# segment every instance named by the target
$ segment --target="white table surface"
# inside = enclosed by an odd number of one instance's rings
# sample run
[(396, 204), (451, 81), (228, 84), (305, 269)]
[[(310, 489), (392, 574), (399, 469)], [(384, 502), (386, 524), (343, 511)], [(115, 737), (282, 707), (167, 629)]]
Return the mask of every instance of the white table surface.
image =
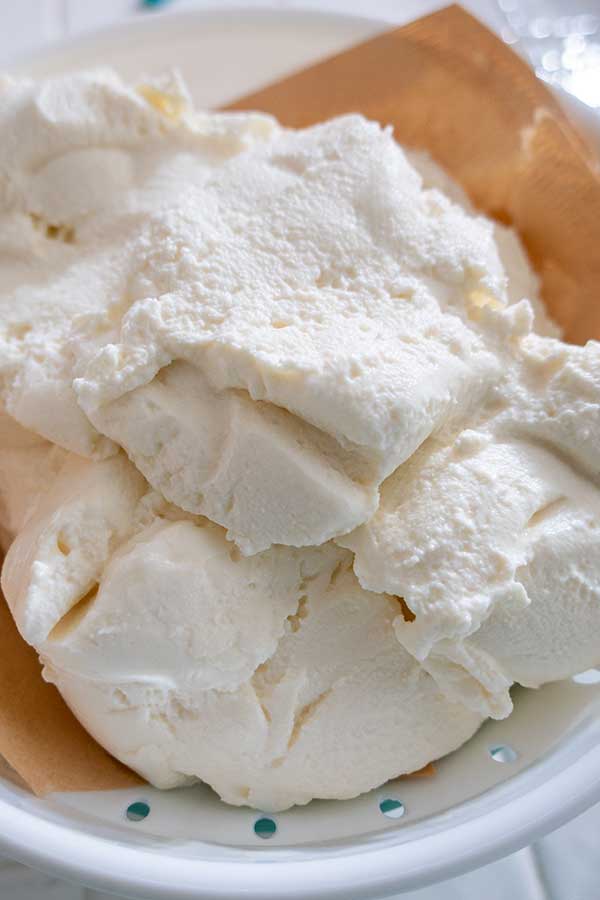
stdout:
[[(402, 895), (407, 900), (600, 900), (600, 805), (586, 813), (535, 845), (496, 863), (451, 881)], [(140, 3), (135, 0), (0, 0), (0, 67), (15, 57), (44, 43), (114, 22), (131, 15), (140, 14)], [(109, 895), (43, 875), (12, 861), (0, 859), (0, 900), (108, 900)], [(393, 21), (404, 21), (412, 16), (425, 13), (443, 4), (436, 0), (258, 0), (234, 0), (233, 6), (268, 6), (276, 8), (317, 8), (351, 12)], [(463, 5), (499, 31), (505, 20), (494, 0), (461, 0)], [(168, 6), (175, 10), (201, 4), (173, 0)], [(590, 8), (600, 13), (600, 0), (590, 0)], [(499, 0), (504, 6), (517, 5), (516, 0)], [(223, 6), (222, 0), (213, 0), (205, 6)], [(569, 10), (570, 0), (564, 0), (565, 13)]]

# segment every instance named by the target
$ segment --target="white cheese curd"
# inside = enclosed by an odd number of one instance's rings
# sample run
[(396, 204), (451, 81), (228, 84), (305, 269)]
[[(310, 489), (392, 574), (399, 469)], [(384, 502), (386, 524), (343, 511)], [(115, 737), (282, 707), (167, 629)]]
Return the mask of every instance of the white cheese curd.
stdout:
[[(0, 389), (7, 411), (26, 427), (81, 455), (103, 457), (121, 445), (152, 485), (184, 510), (213, 518), (248, 555), (276, 543), (309, 547), (350, 531), (374, 513), (379, 483), (446, 422), (468, 414), (500, 375), (494, 333), (471, 313), (485, 303), (501, 310), (512, 299), (492, 223), (427, 186), (387, 129), (353, 115), (300, 131), (283, 130), (269, 116), (194, 113), (178, 80), (130, 89), (109, 71), (54, 79), (42, 84), (5, 79), (0, 107), (0, 251), (7, 275), (0, 292)], [(238, 436), (246, 421), (254, 437), (245, 444)], [(513, 247), (506, 267), (521, 266)]]
[(122, 454), (105, 461), (94, 463), (68, 453), (56, 477), (31, 510), (23, 527), (10, 545), (2, 571), (2, 587), (20, 632), (29, 643), (39, 646), (66, 613), (93, 589), (110, 554), (131, 531), (134, 509), (147, 488), (143, 479)]
[(3, 588), (21, 634), (37, 647), (45, 666), (45, 677), (54, 682), (83, 724), (113, 754), (161, 788), (200, 779), (211, 784), (227, 802), (277, 810), (318, 797), (352, 797), (400, 774), (412, 771), (458, 747), (479, 727), (482, 716), (446, 699), (432, 678), (397, 642), (393, 625), (399, 606), (397, 598), (364, 592), (352, 570), (352, 555), (330, 542), (318, 548), (275, 548), (244, 558), (220, 526), (178, 511), (151, 492), (144, 494), (143, 480), (122, 456), (99, 463), (72, 457), (10, 547), (3, 575)]
[(6, 550), (15, 536), (22, 528), (31, 510), (35, 505), (39, 497), (50, 485), (66, 459), (66, 451), (22, 427), (11, 417), (0, 411), (0, 548)]
[[(186, 604), (184, 595), (164, 597), (159, 580), (154, 581), (144, 608), (134, 607), (126, 618), (110, 619), (110, 591), (131, 591), (130, 571), (113, 569), (102, 583), (97, 604), (74, 632), (42, 648), (46, 677), (55, 683), (85, 726), (120, 759), (160, 787), (169, 787), (199, 779), (211, 785), (226, 802), (276, 811), (318, 798), (350, 798), (398, 775), (415, 770), (462, 744), (479, 726), (483, 717), (445, 699), (435, 682), (397, 642), (392, 625), (399, 606), (394, 598), (362, 591), (351, 569), (351, 555), (330, 549), (292, 551), (298, 561), (324, 554), (329, 557), (316, 578), (296, 591), (295, 603), (271, 603), (272, 595), (259, 592), (272, 570), (274, 550), (232, 564), (223, 534), (219, 529), (221, 571), (223, 586), (201, 574), (202, 591)], [(85, 656), (97, 641), (102, 649), (109, 645), (111, 631), (118, 646), (129, 648), (103, 677), (82, 675), (94, 662), (73, 672), (64, 666), (64, 653)], [(237, 573), (227, 570), (251, 565), (259, 590), (234, 597)], [(154, 624), (157, 608), (162, 610), (171, 632), (148, 624), (148, 615)], [(238, 667), (237, 656), (245, 646), (250, 666)], [(169, 545), (161, 561), (167, 569), (173, 566)], [(178, 660), (174, 654), (180, 645), (189, 648)], [(138, 653), (143, 640), (147, 672)], [(198, 583), (186, 578), (188, 593)], [(259, 653), (265, 660), (251, 672)], [(96, 659), (105, 667), (106, 658), (96, 651)], [(172, 622), (173, 605), (177, 607), (177, 625)], [(273, 622), (267, 629), (265, 615)]]
[(383, 484), (380, 507), (370, 522), (340, 541), (355, 552), (355, 570), (365, 589), (401, 594), (416, 620), (396, 620), (398, 639), (434, 676), (446, 694), (487, 715), (503, 717), (513, 708), (507, 691), (515, 680), (532, 687), (585, 669), (600, 662), (600, 558), (592, 550), (600, 545), (600, 345), (594, 341), (581, 348), (533, 335), (523, 339), (513, 369), (470, 427), (439, 442), (432, 438)]
[(271, 119), (263, 115), (220, 116), (189, 113), (186, 95), (176, 78), (164, 84), (162, 92), (145, 86), (130, 89), (110, 70), (52, 79), (41, 83), (8, 77), (0, 78), (0, 267), (0, 390), (6, 410), (24, 426), (81, 455), (101, 457), (115, 451), (114, 445), (98, 433), (80, 409), (73, 389), (74, 335), (86, 334), (88, 341), (109, 342), (132, 299), (131, 291), (138, 276), (138, 243), (164, 207), (177, 206), (192, 177), (200, 184), (221, 162), (267, 135), (275, 126)]
[(6, 78), (0, 81), (0, 522), (8, 550), (1, 583), (18, 627), (81, 722), (110, 752), (161, 788), (205, 780), (228, 802), (276, 811), (318, 797), (349, 798), (444, 755), (467, 741), (485, 718), (508, 715), (514, 682), (533, 688), (600, 663), (600, 343), (577, 347), (562, 343), (539, 298), (539, 282), (514, 231), (478, 215), (460, 188), (427, 156), (398, 147), (390, 131), (355, 114), (298, 131), (285, 129), (267, 115), (198, 113), (177, 75), (128, 87), (112, 72), (102, 71), (35, 82)]

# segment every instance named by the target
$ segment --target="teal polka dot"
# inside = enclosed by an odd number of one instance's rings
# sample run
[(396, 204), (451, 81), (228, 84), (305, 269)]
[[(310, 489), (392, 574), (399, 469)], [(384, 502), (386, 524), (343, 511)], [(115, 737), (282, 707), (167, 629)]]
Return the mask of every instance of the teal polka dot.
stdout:
[(518, 757), (517, 753), (510, 745), (499, 745), (489, 748), (489, 754), (493, 760), (499, 763), (512, 763), (516, 761)]
[(272, 819), (267, 817), (262, 817), (256, 821), (254, 825), (254, 831), (257, 836), (263, 839), (271, 838), (276, 832), (277, 828), (276, 822)]
[(405, 808), (402, 802), (398, 800), (389, 798), (380, 801), (379, 808), (382, 814), (390, 818), (399, 818), (403, 816), (405, 812)]
[(126, 816), (128, 820), (136, 822), (141, 821), (147, 817), (150, 812), (150, 805), (144, 801), (138, 801), (129, 805), (126, 811)]

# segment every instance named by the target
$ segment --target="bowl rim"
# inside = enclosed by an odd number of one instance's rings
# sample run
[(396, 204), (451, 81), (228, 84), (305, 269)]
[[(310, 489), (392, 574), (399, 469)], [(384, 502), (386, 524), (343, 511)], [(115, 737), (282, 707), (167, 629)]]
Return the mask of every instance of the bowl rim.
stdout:
[[(290, 858), (284, 847), (261, 860), (261, 851), (240, 851), (240, 860), (231, 857), (208, 860), (166, 855), (73, 829), (38, 816), (0, 797), (0, 848), (6, 855), (46, 872), (92, 886), (150, 900), (227, 900), (238, 895), (248, 900), (316, 900), (323, 897), (356, 900), (371, 897), (383, 897), (450, 878), (518, 850), (586, 810), (600, 799), (600, 745), (596, 745), (528, 792), (514, 796), (492, 810), (416, 840), (386, 843), (384, 847), (367, 844), (350, 853), (326, 847), (310, 858)], [(548, 803), (549, 797), (560, 798), (560, 802)]]

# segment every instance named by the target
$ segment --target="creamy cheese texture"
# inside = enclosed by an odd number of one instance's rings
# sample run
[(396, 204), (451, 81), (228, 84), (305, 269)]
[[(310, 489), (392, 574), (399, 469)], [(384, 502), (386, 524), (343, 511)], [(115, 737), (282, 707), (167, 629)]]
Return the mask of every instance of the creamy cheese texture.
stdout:
[(387, 128), (355, 114), (299, 131), (284, 129), (268, 115), (198, 113), (176, 74), (130, 86), (105, 70), (47, 80), (0, 79), (0, 522), (8, 549), (2, 586), (21, 635), (40, 652), (45, 672), (92, 735), (118, 757), (161, 788), (203, 779), (228, 802), (275, 810), (318, 797), (348, 798), (448, 753), (468, 739), (486, 717), (509, 715), (513, 683), (534, 687), (600, 664), (600, 344), (565, 345), (540, 302), (538, 282), (515, 232), (477, 214), (459, 188), (426, 155), (401, 149)]
[[(219, 522), (245, 554), (277, 544), (312, 547), (368, 521), (378, 505), (378, 486), (431, 434), (476, 404), (499, 373), (491, 326), (473, 320), (482, 304), (494, 306), (506, 332), (513, 328), (507, 274), (497, 246), (495, 226), (426, 185), (387, 129), (354, 115), (298, 132), (283, 129), (261, 114), (219, 116), (194, 113), (177, 79), (157, 88), (126, 86), (106, 71), (36, 84), (6, 79), (0, 93), (0, 251), (5, 272), (0, 297), (0, 387), (4, 408), (25, 427), (78, 454), (100, 459), (122, 447), (153, 486), (181, 508)], [(507, 257), (523, 268), (515, 248)]]
[(5, 551), (16, 534), (21, 530), (40, 497), (51, 484), (61, 468), (68, 455), (65, 451), (36, 434), (21, 427), (12, 417), (0, 412), (0, 548)]
[(600, 546), (600, 346), (596, 341), (579, 348), (532, 334), (521, 341), (512, 366), (469, 425), (441, 440), (430, 438), (382, 487), (380, 508), (370, 521), (340, 542), (355, 552), (355, 571), (365, 588), (401, 594), (415, 616), (415, 622), (396, 621), (397, 638), (432, 673), (449, 697), (458, 697), (483, 714), (502, 717), (513, 709), (508, 691), (514, 681), (533, 687), (597, 665), (600, 654), (600, 559), (593, 548)]
[(393, 625), (402, 608), (397, 597), (364, 591), (352, 570), (353, 555), (330, 542), (315, 548), (276, 547), (245, 558), (217, 524), (183, 513), (143, 486), (141, 476), (122, 455), (103, 462), (86, 462), (70, 454), (51, 488), (10, 547), (3, 572), (3, 588), (20, 631), (39, 650), (46, 678), (56, 684), (80, 720), (105, 747), (160, 788), (204, 780), (229, 803), (276, 810), (313, 799), (353, 797), (396, 775), (413, 771), (463, 744), (481, 724), (482, 715), (448, 700), (421, 664), (398, 644)]

